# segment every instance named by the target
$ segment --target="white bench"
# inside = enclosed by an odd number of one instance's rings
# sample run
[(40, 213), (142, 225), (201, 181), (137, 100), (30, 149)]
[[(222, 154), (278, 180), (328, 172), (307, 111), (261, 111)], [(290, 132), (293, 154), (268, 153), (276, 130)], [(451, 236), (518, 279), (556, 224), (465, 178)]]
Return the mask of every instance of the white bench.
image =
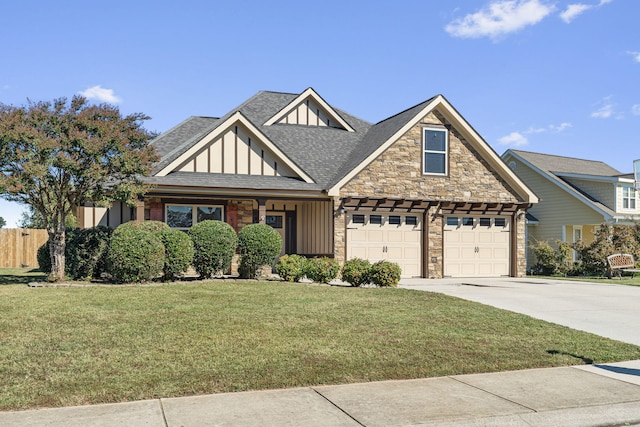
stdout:
[(617, 253), (619, 254), (614, 254), (607, 257), (607, 261), (609, 266), (609, 277), (611, 278), (614, 273), (621, 277), (622, 272), (632, 273), (632, 277), (634, 277), (636, 273), (640, 273), (640, 269), (636, 268), (636, 264), (633, 255), (629, 254), (625, 254)]

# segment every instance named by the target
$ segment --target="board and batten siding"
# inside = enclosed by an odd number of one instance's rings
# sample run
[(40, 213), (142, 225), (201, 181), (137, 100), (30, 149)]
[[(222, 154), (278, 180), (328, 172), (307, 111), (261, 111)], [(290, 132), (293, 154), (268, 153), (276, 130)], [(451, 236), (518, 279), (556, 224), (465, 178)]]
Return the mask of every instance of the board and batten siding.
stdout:
[(332, 120), (325, 110), (312, 100), (308, 98), (295, 107), (282, 119), (277, 122), (280, 124), (291, 124), (312, 126), (337, 127), (343, 128), (337, 124), (339, 123)]
[(78, 207), (76, 211), (77, 223), (78, 227), (83, 228), (89, 228), (99, 226), (107, 226), (114, 228), (123, 223), (130, 221), (134, 219), (134, 209), (120, 202), (115, 202), (108, 208), (90, 205)]
[(242, 125), (234, 125), (213, 141), (180, 165), (176, 170), (184, 172), (196, 172), (272, 176), (297, 176), (292, 170), (281, 161), (277, 160), (276, 156)]
[(327, 255), (333, 253), (333, 203), (330, 201), (313, 201), (309, 202), (302, 202), (298, 214), (298, 224), (297, 253), (307, 255)]

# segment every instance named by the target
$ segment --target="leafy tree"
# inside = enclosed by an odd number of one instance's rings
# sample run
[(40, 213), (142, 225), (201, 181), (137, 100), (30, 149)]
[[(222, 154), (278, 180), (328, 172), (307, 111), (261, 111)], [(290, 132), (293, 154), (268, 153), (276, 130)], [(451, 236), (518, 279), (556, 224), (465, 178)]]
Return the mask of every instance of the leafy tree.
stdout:
[(0, 104), (0, 194), (6, 199), (29, 205), (42, 217), (42, 224), (49, 234), (52, 270), (48, 280), (56, 281), (64, 279), (65, 265), (65, 222), (74, 207), (90, 202), (105, 206), (117, 200), (133, 205), (137, 196), (147, 191), (141, 177), (148, 174), (157, 158), (149, 142), (151, 133), (142, 128), (142, 123), (149, 118), (140, 112), (122, 117), (117, 107), (108, 104), (90, 105), (84, 97), (74, 96), (69, 103), (66, 98), (57, 99), (52, 102), (28, 102), (27, 106), (17, 107)]
[(2, 217), (0, 217), (0, 228), (3, 228), (6, 224), (6, 220)]

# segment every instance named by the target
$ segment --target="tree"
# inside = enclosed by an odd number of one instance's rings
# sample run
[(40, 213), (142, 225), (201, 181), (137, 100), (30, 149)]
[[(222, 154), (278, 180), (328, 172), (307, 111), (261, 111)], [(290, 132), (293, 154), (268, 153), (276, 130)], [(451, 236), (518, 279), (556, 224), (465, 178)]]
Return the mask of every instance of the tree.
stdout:
[(6, 220), (2, 217), (0, 217), (0, 228), (3, 228), (6, 224)]
[(49, 102), (28, 102), (28, 106), (18, 107), (0, 104), (0, 194), (6, 199), (30, 205), (42, 218), (42, 225), (48, 230), (52, 269), (49, 280), (54, 281), (64, 280), (65, 262), (65, 223), (73, 208), (89, 201), (105, 207), (115, 200), (133, 205), (139, 195), (148, 190), (141, 178), (150, 173), (152, 164), (158, 159), (149, 143), (151, 135), (141, 124), (150, 118), (139, 112), (122, 117), (117, 107), (108, 104), (90, 105), (84, 97), (74, 96), (69, 103), (65, 97)]

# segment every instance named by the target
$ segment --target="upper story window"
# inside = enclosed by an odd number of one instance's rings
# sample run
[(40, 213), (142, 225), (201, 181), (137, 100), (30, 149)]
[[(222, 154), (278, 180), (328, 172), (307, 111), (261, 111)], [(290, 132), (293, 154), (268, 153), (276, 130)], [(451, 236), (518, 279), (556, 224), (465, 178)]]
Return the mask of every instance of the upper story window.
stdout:
[(166, 210), (165, 214), (166, 222), (170, 227), (184, 230), (188, 229), (195, 224), (207, 220), (223, 220), (223, 206), (211, 205), (175, 205), (167, 204), (165, 208)]
[(447, 175), (448, 171), (448, 134), (446, 129), (423, 128), (423, 174), (443, 175)]
[(636, 192), (634, 187), (630, 186), (625, 186), (621, 189), (623, 189), (623, 209), (634, 210), (636, 209)]

